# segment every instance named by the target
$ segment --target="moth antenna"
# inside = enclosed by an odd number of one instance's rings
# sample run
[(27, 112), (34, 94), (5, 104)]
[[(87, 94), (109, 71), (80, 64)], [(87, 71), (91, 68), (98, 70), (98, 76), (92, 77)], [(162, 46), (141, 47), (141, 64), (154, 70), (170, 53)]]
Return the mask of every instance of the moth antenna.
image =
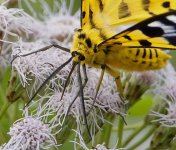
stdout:
[(86, 65), (84, 64), (82, 65), (83, 69), (84, 80), (83, 89), (85, 87), (88, 81), (88, 78), (86, 69)]
[(68, 76), (64, 85), (64, 87), (60, 100), (62, 100), (64, 94), (67, 86), (70, 78), (75, 68), (78, 63), (74, 62), (73, 63), (73, 64)]
[(70, 51), (70, 49), (63, 47), (59, 45), (53, 43), (52, 45), (49, 45), (40, 49), (34, 51), (26, 54), (20, 55), (18, 55), (14, 56), (12, 60), (11, 61), (11, 65), (15, 59), (19, 57), (25, 57), (30, 55), (33, 54), (40, 52), (45, 51), (53, 47), (58, 48), (61, 50), (62, 50), (69, 53)]
[(72, 56), (70, 59), (65, 62), (65, 63), (60, 66), (47, 78), (45, 80), (40, 86), (34, 94), (30, 99), (26, 105), (25, 106), (25, 107), (29, 105), (30, 103), (36, 96), (46, 84), (49, 80), (53, 77), (61, 70), (69, 63), (70, 63), (73, 58)]
[[(70, 111), (71, 108), (73, 104), (80, 94), (81, 87), (80, 89), (79, 87), (79, 90), (75, 97), (69, 106), (67, 111), (66, 116), (67, 116)], [(81, 65), (83, 66), (83, 73), (85, 77), (85, 78), (84, 81), (85, 79), (83, 86), (83, 90), (84, 88), (87, 83), (88, 79), (87, 75), (86, 68), (85, 64)]]
[(83, 115), (85, 123), (88, 133), (91, 139), (91, 134), (88, 126), (88, 122), (87, 119), (85, 106), (84, 97), (83, 87), (81, 74), (80, 69), (80, 64), (79, 62), (77, 71), (78, 73), (78, 80), (80, 88), (80, 96), (82, 105)]
[(101, 66), (102, 70), (101, 75), (100, 75), (97, 88), (96, 87), (96, 92), (94, 97), (93, 102), (90, 109), (89, 110), (87, 114), (89, 114), (91, 110), (92, 110), (94, 105), (96, 101), (97, 96), (100, 89), (101, 84), (104, 76), (105, 70), (105, 65), (103, 65)]

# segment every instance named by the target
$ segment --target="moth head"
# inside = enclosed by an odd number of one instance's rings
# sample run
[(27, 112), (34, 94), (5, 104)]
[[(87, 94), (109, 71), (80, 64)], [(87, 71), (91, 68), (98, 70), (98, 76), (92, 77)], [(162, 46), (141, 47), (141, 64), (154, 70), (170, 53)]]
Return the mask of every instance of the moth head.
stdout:
[(86, 33), (80, 29), (76, 29), (78, 30), (75, 30), (75, 32), (73, 40), (73, 44), (71, 49), (71, 53), (74, 58), (75, 63), (76, 62), (81, 61), (82, 63), (86, 63), (88, 64), (92, 62), (92, 59), (95, 54), (94, 50), (93, 48), (95, 47), (90, 37), (88, 37)]

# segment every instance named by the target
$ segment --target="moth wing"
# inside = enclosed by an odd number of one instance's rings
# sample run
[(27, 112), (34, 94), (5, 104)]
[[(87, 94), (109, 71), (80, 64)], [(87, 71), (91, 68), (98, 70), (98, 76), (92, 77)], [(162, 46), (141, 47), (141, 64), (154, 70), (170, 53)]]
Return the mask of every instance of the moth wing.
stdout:
[(176, 50), (176, 11), (173, 11), (155, 16), (145, 20), (135, 25), (120, 33), (115, 35), (99, 44), (98, 47), (100, 49), (105, 49), (111, 45), (119, 45), (130, 48), (150, 48), (169, 49), (173, 50), (172, 49)]
[(176, 10), (176, 4), (175, 0), (124, 0), (82, 0), (81, 3), (82, 3), (81, 8), (81, 27), (84, 29), (89, 29), (96, 28), (101, 30), (102, 29), (110, 28), (111, 30), (118, 25), (120, 25), (139, 22), (140, 21), (153, 16), (168, 12), (172, 10)]

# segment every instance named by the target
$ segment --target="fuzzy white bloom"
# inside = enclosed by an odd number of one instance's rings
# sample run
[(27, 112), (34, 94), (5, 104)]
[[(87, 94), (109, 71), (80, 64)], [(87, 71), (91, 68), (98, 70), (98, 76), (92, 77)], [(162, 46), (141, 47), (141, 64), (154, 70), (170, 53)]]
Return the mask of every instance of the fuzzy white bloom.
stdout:
[[(68, 60), (70, 54), (68, 55), (66, 55), (66, 53), (58, 49), (54, 48), (51, 48), (47, 50), (42, 52), (35, 53), (25, 57), (19, 57), (15, 59), (12, 65), (18, 72), (18, 73), (20, 76), (22, 83), (24, 87), (30, 83), (28, 83), (33, 77), (35, 78), (34, 89), (37, 89), (39, 85), (43, 82), (46, 77), (50, 75), (53, 71), (67, 60)], [(21, 41), (18, 46), (14, 46), (13, 51), (13, 56), (18, 56), (26, 54), (34, 51), (44, 47), (50, 45), (49, 42), (45, 41), (38, 40), (38, 41), (26, 43)], [(69, 66), (66, 66), (66, 70), (69, 70)], [(65, 74), (62, 70), (60, 74)]]
[(80, 22), (78, 18), (78, 15), (71, 15), (71, 13), (67, 7), (65, 3), (66, 2), (63, 2), (60, 7), (61, 9), (56, 13), (58, 14), (51, 14), (46, 18), (44, 18), (44, 23), (43, 21), (44, 27), (44, 28), (40, 30), (40, 37), (44, 37), (48, 39), (56, 39), (59, 41), (60, 41), (65, 44), (69, 43), (72, 39), (72, 36), (74, 32), (74, 28), (75, 29), (79, 27), (80, 27)]
[(8, 143), (7, 142), (3, 148), (3, 150), (7, 150), (11, 149), (16, 150), (25, 150), (34, 149), (38, 150), (43, 149), (48, 149), (54, 146), (54, 147), (58, 146), (56, 145), (56, 141), (53, 135), (52, 135), (50, 127), (39, 120), (40, 119), (30, 117), (26, 117), (26, 118), (19, 120), (14, 123), (13, 127), (10, 128), (10, 130), (9, 134), (11, 138)]
[(168, 127), (176, 127), (176, 86), (175, 88), (176, 83), (175, 78), (176, 80), (176, 73), (174, 77), (173, 75), (172, 78), (168, 79), (167, 78), (167, 83), (162, 86), (160, 90), (156, 91), (159, 92), (160, 98), (163, 99), (166, 104), (163, 106), (167, 106), (165, 108), (166, 114), (163, 114), (158, 112), (154, 112), (150, 115), (152, 115), (160, 118), (153, 121), (159, 121), (161, 125)]
[[(61, 98), (62, 91), (59, 90), (55, 91), (53, 95), (46, 97), (46, 98), (50, 97), (49, 98), (43, 106), (43, 104), (44, 98), (42, 97), (38, 100), (39, 106), (36, 111), (38, 115), (42, 114), (44, 112), (49, 115), (56, 111), (56, 115), (50, 120), (50, 123), (57, 127), (60, 126), (61, 128), (68, 114), (74, 118), (77, 125), (78, 131), (81, 130), (85, 120), (84, 121), (83, 113), (82, 109), (83, 109), (82, 103), (80, 98), (79, 96), (71, 106), (71, 104), (77, 95), (79, 91), (79, 87), (77, 79), (77, 75), (75, 71), (70, 80), (71, 80), (69, 85), (66, 90), (62, 99)], [(104, 119), (103, 113), (111, 112), (111, 113), (124, 115), (124, 107), (122, 102), (117, 93), (113, 78), (106, 74), (102, 82), (100, 90), (98, 94), (94, 105), (92, 109), (87, 117), (89, 123), (91, 123), (91, 128), (90, 126), (92, 137), (95, 133), (97, 129), (100, 130), (101, 128), (98, 123), (101, 119), (101, 122), (106, 122), (105, 117)], [(88, 78), (88, 82), (84, 89), (84, 97), (85, 109), (88, 113), (90, 109), (94, 100), (94, 96), (96, 92), (96, 86), (97, 86), (100, 75), (100, 70), (90, 68), (87, 69)]]
[(16, 37), (18, 37), (17, 34), (23, 32), (27, 34), (33, 33), (32, 29), (33, 30), (37, 31), (36, 29), (38, 24), (37, 23), (37, 22), (26, 13), (22, 10), (17, 8), (11, 8), (7, 9), (5, 6), (1, 5), (0, 6), (0, 29), (3, 33), (3, 37), (6, 37), (6, 35), (10, 35)]

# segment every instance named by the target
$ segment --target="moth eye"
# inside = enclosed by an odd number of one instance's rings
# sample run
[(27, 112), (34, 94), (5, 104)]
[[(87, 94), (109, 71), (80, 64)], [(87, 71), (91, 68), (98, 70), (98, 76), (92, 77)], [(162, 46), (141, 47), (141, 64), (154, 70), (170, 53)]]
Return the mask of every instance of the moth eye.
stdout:
[(81, 55), (79, 55), (79, 60), (81, 61), (85, 60), (85, 56)]

